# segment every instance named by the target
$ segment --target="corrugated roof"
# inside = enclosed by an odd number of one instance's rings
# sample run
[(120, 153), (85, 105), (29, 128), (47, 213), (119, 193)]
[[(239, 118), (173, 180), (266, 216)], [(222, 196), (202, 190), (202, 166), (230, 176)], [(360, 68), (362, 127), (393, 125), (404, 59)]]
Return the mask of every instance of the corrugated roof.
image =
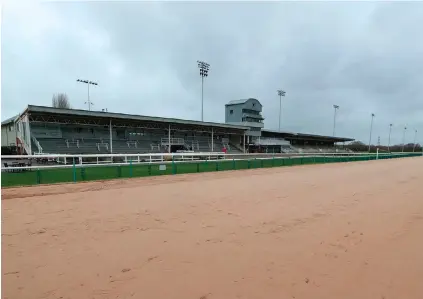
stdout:
[(247, 102), (249, 100), (255, 100), (259, 102), (257, 99), (253, 98), (247, 98), (249, 99), (245, 99), (233, 100), (226, 104), (226, 106), (228, 105), (232, 105), (243, 104)]
[(296, 135), (297, 133), (289, 131), (281, 131), (266, 129), (262, 129), (262, 132), (274, 133), (289, 134)]
[(266, 132), (270, 133), (279, 134), (291, 135), (293, 137), (301, 137), (305, 139), (306, 138), (312, 138), (319, 139), (317, 138), (326, 139), (332, 140), (336, 142), (352, 141), (355, 139), (342, 137), (337, 137), (321, 135), (311, 134), (299, 133), (283, 131), (279, 131), (264, 129), (262, 129), (262, 132)]
[(249, 100), (247, 99), (242, 99), (238, 100), (234, 100), (230, 101), (228, 104), (225, 105), (232, 105), (239, 104), (243, 104)]
[(28, 105), (27, 111), (32, 112), (56, 114), (62, 114), (76, 116), (87, 116), (103, 118), (122, 119), (127, 119), (141, 121), (159, 122), (179, 124), (195, 125), (199, 126), (216, 127), (222, 128), (244, 130), (248, 130), (248, 127), (243, 126), (226, 124), (220, 123), (208, 122), (204, 122), (191, 120), (187, 120), (172, 118), (168, 118), (148, 116), (118, 113), (95, 111), (91, 111), (76, 109), (68, 109), (56, 108), (52, 107), (40, 106)]
[(14, 122), (19, 115), (16, 115), (12, 117), (7, 119), (2, 122), (1, 121), (1, 125), (4, 125)]

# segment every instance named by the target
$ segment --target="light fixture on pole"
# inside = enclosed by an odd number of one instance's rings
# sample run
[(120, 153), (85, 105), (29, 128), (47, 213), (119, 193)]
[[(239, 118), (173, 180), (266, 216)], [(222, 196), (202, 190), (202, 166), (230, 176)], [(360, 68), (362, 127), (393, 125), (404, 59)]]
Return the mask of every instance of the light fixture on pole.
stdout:
[(413, 145), (413, 152), (415, 152), (416, 142), (417, 133), (417, 129), (415, 129), (415, 133)]
[(389, 130), (388, 145), (388, 152), (390, 152), (390, 148), (391, 136), (391, 132), (393, 124), (392, 123), (388, 126), (390, 127)]
[(204, 99), (203, 94), (204, 96), (203, 90), (204, 82), (204, 78), (208, 76), (208, 74), (210, 66), (209, 64), (203, 61), (197, 61), (198, 65), (198, 67), (200, 70), (200, 74), (202, 82), (201, 102), (201, 121), (204, 121), (203, 116)]
[(373, 120), (375, 116), (375, 115), (373, 112), (371, 115), (371, 119), (370, 134), (369, 143), (368, 148), (369, 153), (371, 148), (372, 130), (373, 124)]
[(277, 90), (279, 98), (280, 98), (279, 117), (279, 133), (281, 130), (281, 105), (282, 97), (284, 97), (286, 93), (285, 91), (281, 90)]
[(339, 109), (339, 105), (333, 105), (334, 111), (334, 116), (333, 131), (333, 137), (335, 137), (336, 122), (336, 118), (337, 110)]
[(87, 84), (88, 90), (88, 97), (87, 102), (84, 103), (87, 104), (88, 104), (88, 110), (91, 111), (91, 105), (95, 105), (90, 101), (90, 85), (94, 85), (96, 86), (99, 84), (97, 83), (92, 81), (86, 80), (77, 79), (77, 82), (83, 83)]
[(405, 136), (407, 128), (405, 125), (403, 133), (402, 150), (402, 152), (404, 152), (405, 142)]

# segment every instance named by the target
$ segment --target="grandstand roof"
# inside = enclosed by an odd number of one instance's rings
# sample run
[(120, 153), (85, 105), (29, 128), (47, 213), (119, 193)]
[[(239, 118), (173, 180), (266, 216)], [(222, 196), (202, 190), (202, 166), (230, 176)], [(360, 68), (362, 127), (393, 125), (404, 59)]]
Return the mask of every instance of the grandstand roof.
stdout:
[(10, 123), (14, 122), (19, 115), (16, 115), (7, 119), (2, 122), (1, 121), (1, 125), (6, 125)]
[(76, 109), (70, 109), (58, 108), (42, 106), (28, 105), (27, 109), (23, 113), (27, 112), (32, 113), (54, 114), (59, 115), (65, 115), (78, 117), (78, 116), (99, 118), (116, 119), (129, 120), (151, 122), (156, 122), (172, 124), (193, 125), (197, 126), (222, 128), (239, 130), (244, 131), (248, 130), (248, 127), (236, 125), (218, 123), (210, 122), (205, 122), (190, 120), (186, 120), (173, 118), (169, 118), (148, 116), (117, 113), (97, 111), (91, 111)]
[(272, 134), (279, 135), (284, 138), (293, 139), (308, 139), (325, 141), (334, 142), (344, 142), (353, 141), (355, 140), (351, 138), (339, 137), (327, 136), (323, 135), (309, 134), (290, 132), (284, 131), (276, 131), (272, 130), (262, 129), (262, 132), (270, 133)]
[(226, 104), (226, 106), (231, 105), (243, 104), (247, 102), (247, 101), (252, 99), (255, 100), (257, 99), (251, 98), (247, 98), (249, 99), (245, 99), (233, 100)]

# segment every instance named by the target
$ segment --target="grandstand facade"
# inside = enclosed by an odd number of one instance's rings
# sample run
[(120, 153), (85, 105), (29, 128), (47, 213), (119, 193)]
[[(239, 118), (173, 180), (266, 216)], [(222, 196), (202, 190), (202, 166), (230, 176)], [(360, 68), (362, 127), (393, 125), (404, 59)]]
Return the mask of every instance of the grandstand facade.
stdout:
[[(7, 122), (8, 126), (13, 125), (16, 133), (16, 143), (19, 154), (128, 154), (188, 152), (220, 152), (225, 151), (229, 153), (267, 152), (281, 153), (323, 151), (335, 150), (335, 143), (350, 141), (354, 139), (296, 133), (271, 131), (262, 129), (261, 104), (255, 99), (248, 99), (230, 103), (226, 105), (227, 123), (217, 123), (116, 113), (71, 109), (67, 109), (28, 105), (26, 109), (14, 119), (13, 124)], [(236, 114), (240, 121), (229, 116)], [(257, 108), (255, 112), (252, 103)]]

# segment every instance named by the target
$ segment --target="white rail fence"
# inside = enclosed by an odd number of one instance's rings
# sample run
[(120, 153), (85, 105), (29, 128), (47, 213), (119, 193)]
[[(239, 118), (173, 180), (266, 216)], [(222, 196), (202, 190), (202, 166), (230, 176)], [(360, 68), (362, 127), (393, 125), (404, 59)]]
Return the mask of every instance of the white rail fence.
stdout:
[(398, 157), (421, 156), (423, 153), (378, 153), (303, 153), (275, 154), (271, 153), (237, 154), (226, 154), (222, 152), (184, 152), (180, 153), (162, 153), (140, 154), (54, 154), (18, 155), (1, 155), (2, 163), (1, 170), (37, 169), (52, 168), (83, 167), (92, 167), (104, 165), (121, 165), (179, 163), (224, 160), (263, 160), (276, 158), (281, 159), (312, 157), (367, 157), (375, 159), (386, 157)]

